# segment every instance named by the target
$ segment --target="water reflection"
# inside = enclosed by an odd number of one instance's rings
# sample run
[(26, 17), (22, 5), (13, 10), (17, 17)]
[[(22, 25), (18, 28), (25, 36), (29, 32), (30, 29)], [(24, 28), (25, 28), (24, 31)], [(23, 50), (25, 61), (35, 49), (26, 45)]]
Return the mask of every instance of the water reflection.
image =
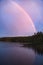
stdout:
[(34, 60), (34, 65), (43, 65), (43, 56), (39, 55), (36, 54), (35, 61)]
[(24, 47), (32, 48), (35, 52), (36, 53), (40, 55), (43, 55), (43, 45), (28, 45), (24, 44), (23, 48)]
[[(15, 43), (8, 43), (2, 42), (4, 43), (0, 42), (0, 65), (43, 65), (43, 53), (41, 53), (42, 51), (43, 45), (42, 47), (38, 46), (32, 46), (32, 45), (27, 47), (26, 45), (24, 48), (22, 44), (21, 46), (18, 42), (17, 44)], [(41, 47), (41, 51), (40, 49)], [(41, 56), (41, 54), (42, 54), (42, 55)]]

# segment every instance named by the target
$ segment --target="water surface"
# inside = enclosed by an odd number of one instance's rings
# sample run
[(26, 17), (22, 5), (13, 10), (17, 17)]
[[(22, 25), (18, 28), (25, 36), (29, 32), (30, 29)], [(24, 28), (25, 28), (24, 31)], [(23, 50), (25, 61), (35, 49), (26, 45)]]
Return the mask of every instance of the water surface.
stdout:
[(4, 42), (0, 42), (0, 65), (43, 65), (43, 54), (38, 54), (36, 50), (36, 53), (35, 50), (31, 47), (23, 47), (23, 45), (19, 43), (10, 43), (6, 42), (8, 43)]

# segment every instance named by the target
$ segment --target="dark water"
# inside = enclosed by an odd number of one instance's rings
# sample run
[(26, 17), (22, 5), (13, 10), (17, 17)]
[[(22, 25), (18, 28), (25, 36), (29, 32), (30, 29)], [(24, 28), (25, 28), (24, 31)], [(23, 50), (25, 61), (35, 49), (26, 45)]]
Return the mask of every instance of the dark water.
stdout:
[(0, 42), (0, 65), (43, 65), (43, 52), (42, 54), (38, 54), (36, 50), (36, 53), (34, 49), (29, 47), (30, 48), (26, 47), (23, 47), (23, 45), (21, 45), (18, 43), (12, 43)]

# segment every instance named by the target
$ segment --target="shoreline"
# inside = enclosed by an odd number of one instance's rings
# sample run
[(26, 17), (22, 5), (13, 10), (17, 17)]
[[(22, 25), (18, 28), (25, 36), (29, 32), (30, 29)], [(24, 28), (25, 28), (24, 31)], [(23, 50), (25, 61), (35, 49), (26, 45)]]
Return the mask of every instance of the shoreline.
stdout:
[(42, 32), (38, 32), (38, 33), (33, 34), (35, 35), (24, 37), (4, 37), (0, 38), (0, 41), (7, 42), (12, 42), (23, 43), (23, 44), (28, 43), (29, 45), (29, 43), (34, 45), (35, 43), (35, 45), (38, 44), (43, 44), (43, 33)]

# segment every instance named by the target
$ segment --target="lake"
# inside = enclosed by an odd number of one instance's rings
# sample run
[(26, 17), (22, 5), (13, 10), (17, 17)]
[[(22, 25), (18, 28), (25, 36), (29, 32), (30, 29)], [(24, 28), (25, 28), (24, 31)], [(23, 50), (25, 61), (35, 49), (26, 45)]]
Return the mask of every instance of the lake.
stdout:
[[(41, 52), (39, 50), (37, 51), (37, 50), (35, 50), (35, 48), (32, 48), (32, 47), (25, 47), (21, 44), (20, 43), (8, 43), (8, 42), (0, 42), (0, 65), (43, 65), (43, 54), (42, 51)], [(39, 52), (38, 52), (39, 51)]]

